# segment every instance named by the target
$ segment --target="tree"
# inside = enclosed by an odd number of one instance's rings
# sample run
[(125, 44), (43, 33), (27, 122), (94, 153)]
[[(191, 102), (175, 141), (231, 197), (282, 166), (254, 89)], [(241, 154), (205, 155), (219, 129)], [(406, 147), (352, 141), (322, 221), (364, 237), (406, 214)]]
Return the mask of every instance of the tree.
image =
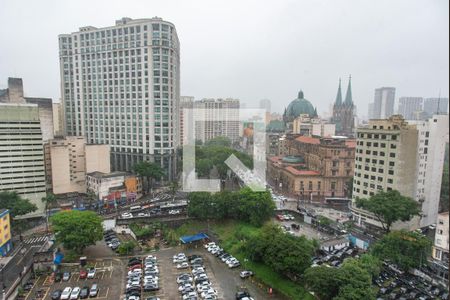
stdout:
[(306, 270), (304, 278), (308, 288), (318, 295), (321, 300), (344, 300), (375, 299), (375, 295), (371, 286), (372, 280), (372, 276), (360, 261), (356, 259), (347, 259), (340, 268), (332, 268), (325, 266), (312, 267)]
[(136, 246), (136, 243), (133, 241), (127, 241), (125, 242), (120, 244), (117, 250), (120, 256), (121, 255), (127, 255), (131, 253), (132, 253)]
[(96, 243), (96, 241), (102, 240), (103, 234), (102, 218), (92, 211), (82, 211), (73, 210), (67, 211), (60, 212), (52, 216), (50, 220), (53, 226), (57, 242), (63, 244), (64, 248), (74, 251), (80, 255), (85, 248)]
[(144, 178), (146, 178), (147, 184), (146, 194), (148, 194), (152, 185), (152, 180), (160, 178), (164, 176), (164, 172), (162, 168), (158, 165), (154, 163), (146, 161), (142, 161), (142, 162), (137, 163), (133, 168), (136, 173), (140, 176)]
[(25, 199), (15, 192), (5, 191), (0, 192), (0, 208), (5, 208), (9, 210), (12, 218), (23, 215), (33, 212), (37, 210), (37, 206), (29, 201), (28, 199)]
[(336, 276), (336, 269), (328, 267), (324, 265), (320, 265), (320, 266), (308, 268), (305, 272), (304, 277), (305, 283), (308, 288), (312, 291), (322, 300), (327, 300), (331, 299), (338, 294), (339, 290), (339, 283)]
[(356, 206), (372, 213), (382, 225), (383, 230), (388, 233), (390, 230), (393, 223), (397, 221), (403, 221), (403, 222), (411, 220), (415, 215), (419, 215), (420, 211), (419, 204), (409, 197), (403, 196), (397, 190), (387, 191), (388, 192), (381, 191), (367, 199), (356, 197)]
[(271, 217), (273, 212), (275, 208), (275, 205), (269, 192), (268, 191), (258, 192), (252, 191), (250, 188), (246, 187), (240, 190), (238, 195), (240, 200), (239, 208), (241, 217), (246, 220), (253, 225), (260, 226)]
[(439, 208), (440, 206), (440, 211), (449, 211), (449, 146), (450, 145), (446, 144), (445, 153), (445, 157), (442, 178), (441, 186), (440, 201)]
[(49, 208), (54, 207), (57, 203), (57, 199), (55, 195), (51, 193), (48, 193), (46, 196), (41, 198), (41, 201), (45, 204), (46, 218), (46, 231), (48, 232), (49, 211)]
[(295, 237), (284, 233), (276, 226), (272, 224), (268, 224), (263, 227), (259, 234), (253, 236), (248, 239), (244, 246), (245, 250), (251, 259), (257, 262), (261, 261), (272, 268), (277, 272), (290, 276), (290, 277), (303, 274), (310, 264), (311, 258), (316, 248), (314, 242), (309, 240), (304, 237)]
[(425, 236), (416, 232), (408, 232), (404, 230), (399, 231), (393, 231), (383, 237), (382, 239), (375, 243), (372, 249), (372, 254), (382, 260), (387, 259), (399, 266), (401, 268), (407, 271), (411, 268), (415, 268), (427, 264), (427, 258), (430, 254), (431, 248), (431, 241)]

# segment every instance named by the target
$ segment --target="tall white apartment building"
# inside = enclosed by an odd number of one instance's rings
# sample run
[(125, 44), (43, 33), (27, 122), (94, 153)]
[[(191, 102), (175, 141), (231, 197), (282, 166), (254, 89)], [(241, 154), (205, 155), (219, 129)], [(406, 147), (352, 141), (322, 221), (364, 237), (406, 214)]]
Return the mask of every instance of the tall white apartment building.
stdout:
[(42, 216), (44, 212), (44, 205), (41, 198), (46, 196), (46, 182), (44, 161), (43, 140), (43, 136), (40, 119), (38, 104), (16, 103), (0, 103), (0, 191), (15, 191), (23, 198), (28, 199), (38, 207), (37, 211), (25, 216), (26, 217)]
[(194, 99), (194, 97), (190, 96), (181, 96), (180, 98), (179, 121), (179, 126), (180, 146), (182, 146), (185, 141), (186, 137), (186, 135), (184, 131), (186, 126), (185, 122), (184, 109), (193, 109)]
[[(437, 218), (443, 167), (445, 146), (448, 141), (448, 115), (435, 115), (427, 121), (406, 122), (401, 116), (395, 115), (387, 119), (370, 120), (367, 126), (357, 128), (357, 146), (355, 156), (355, 167), (353, 185), (353, 201), (356, 197), (367, 198), (375, 194), (379, 191), (398, 190), (402, 195), (410, 197), (420, 203), (422, 212), (420, 218), (415, 218), (409, 223), (395, 223), (393, 228), (404, 228), (413, 229), (433, 224)], [(371, 214), (352, 205), (352, 212), (358, 224), (381, 227), (379, 221)]]
[(180, 46), (175, 26), (171, 23), (156, 17), (149, 19), (139, 19), (123, 18), (117, 21), (114, 26), (99, 28), (90, 26), (82, 27), (77, 32), (59, 35), (59, 49), (62, 101), (66, 135), (86, 136), (88, 143), (110, 144), (111, 148), (111, 162), (113, 170), (130, 170), (138, 161), (147, 160), (158, 162), (167, 172), (170, 179), (176, 169), (176, 149), (179, 144), (178, 128), (179, 126), (178, 107), (180, 84)]
[(239, 115), (240, 101), (237, 99), (226, 98), (228, 99), (205, 99), (194, 102), (194, 109), (198, 117), (202, 119), (195, 122), (195, 138), (204, 142), (219, 136), (227, 137), (233, 142), (239, 141), (240, 135), (240, 128)]
[(423, 109), (423, 98), (421, 97), (400, 97), (399, 99), (398, 114), (402, 115), (406, 120), (417, 120), (420, 115), (420, 113)]

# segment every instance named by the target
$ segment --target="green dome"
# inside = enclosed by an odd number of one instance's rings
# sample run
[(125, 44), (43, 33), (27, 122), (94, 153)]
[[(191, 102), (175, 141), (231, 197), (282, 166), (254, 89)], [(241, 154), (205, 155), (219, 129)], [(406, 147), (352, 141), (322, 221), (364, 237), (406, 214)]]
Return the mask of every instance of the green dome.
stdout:
[(289, 155), (282, 158), (282, 160), (284, 163), (295, 164), (305, 163), (305, 161), (303, 157), (299, 156), (293, 156)]
[(304, 98), (303, 92), (301, 90), (298, 95), (298, 98), (292, 101), (288, 106), (285, 113), (285, 117), (290, 120), (293, 120), (302, 114), (307, 114), (311, 117), (315, 117), (316, 116), (316, 112), (311, 102)]

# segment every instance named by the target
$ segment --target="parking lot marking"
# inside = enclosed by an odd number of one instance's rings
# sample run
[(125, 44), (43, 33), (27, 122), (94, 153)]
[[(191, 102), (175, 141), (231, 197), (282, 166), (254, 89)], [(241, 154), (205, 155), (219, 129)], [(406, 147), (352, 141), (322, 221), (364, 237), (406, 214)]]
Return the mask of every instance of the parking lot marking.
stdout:
[(109, 287), (107, 287), (106, 294), (104, 297), (97, 297), (97, 299), (108, 299)]
[(26, 296), (25, 300), (29, 299), (28, 298), (31, 294), (31, 292), (35, 287), (37, 283), (40, 279), (41, 277), (39, 276), (35, 281), (32, 287), (28, 292), (27, 296)]

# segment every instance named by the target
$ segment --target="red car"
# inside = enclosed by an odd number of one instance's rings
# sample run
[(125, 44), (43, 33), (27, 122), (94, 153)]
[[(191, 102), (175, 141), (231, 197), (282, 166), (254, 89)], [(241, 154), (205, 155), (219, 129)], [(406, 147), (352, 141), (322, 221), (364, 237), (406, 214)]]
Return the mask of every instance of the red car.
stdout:
[(87, 274), (88, 274), (86, 270), (82, 269), (81, 268), (80, 273), (79, 279), (85, 279), (87, 278)]
[(137, 264), (132, 266), (129, 268), (129, 272), (130, 271), (138, 269), (142, 269), (142, 265), (141, 264)]
[(283, 215), (279, 214), (275, 216), (277, 217), (276, 218), (281, 221), (285, 221), (283, 220), (285, 219)]

